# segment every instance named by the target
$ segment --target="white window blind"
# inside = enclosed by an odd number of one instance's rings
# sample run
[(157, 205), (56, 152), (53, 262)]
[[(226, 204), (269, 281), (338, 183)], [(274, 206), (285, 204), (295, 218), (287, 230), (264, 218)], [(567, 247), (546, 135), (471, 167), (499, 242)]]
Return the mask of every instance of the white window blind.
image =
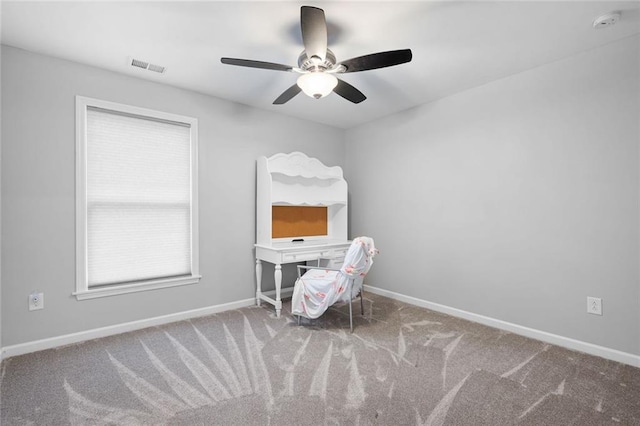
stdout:
[(85, 110), (84, 173), (84, 231), (84, 283), (77, 289), (80, 293), (112, 286), (153, 283), (164, 280), (174, 281), (197, 274), (197, 248), (194, 243), (194, 187), (192, 129), (191, 124), (88, 105)]

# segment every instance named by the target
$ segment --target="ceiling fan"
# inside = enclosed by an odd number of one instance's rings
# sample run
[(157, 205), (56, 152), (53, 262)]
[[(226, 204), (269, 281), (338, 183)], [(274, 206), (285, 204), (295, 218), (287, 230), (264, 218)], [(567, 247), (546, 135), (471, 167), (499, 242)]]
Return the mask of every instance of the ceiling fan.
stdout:
[(277, 105), (284, 104), (302, 91), (309, 96), (318, 99), (324, 97), (333, 91), (340, 96), (356, 104), (365, 100), (366, 96), (353, 86), (335, 76), (337, 74), (364, 71), (397, 65), (411, 61), (412, 53), (410, 49), (397, 50), (375, 53), (357, 57), (345, 61), (337, 62), (334, 54), (327, 46), (327, 29), (324, 11), (319, 8), (308, 6), (301, 6), (301, 29), (304, 49), (298, 58), (298, 67), (268, 62), (224, 57), (220, 60), (224, 64), (272, 70), (294, 72), (300, 74), (296, 83), (282, 93), (273, 103)]

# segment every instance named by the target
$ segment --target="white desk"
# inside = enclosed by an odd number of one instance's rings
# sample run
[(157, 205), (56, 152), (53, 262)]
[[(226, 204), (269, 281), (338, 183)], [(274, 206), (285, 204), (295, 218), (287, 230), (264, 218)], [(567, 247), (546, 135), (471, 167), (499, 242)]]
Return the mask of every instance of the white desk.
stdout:
[[(347, 251), (351, 244), (349, 240), (332, 240), (324, 239), (299, 242), (274, 242), (269, 245), (265, 244), (255, 244), (256, 254), (256, 279), (257, 283), (256, 302), (259, 307), (261, 299), (275, 306), (277, 317), (280, 317), (282, 306), (280, 294), (281, 292), (282, 276), (281, 265), (284, 264), (323, 259), (333, 259), (338, 260), (343, 259)], [(274, 276), (276, 296), (275, 300), (263, 294), (261, 290), (262, 270), (262, 261), (266, 261), (275, 265), (274, 272)]]

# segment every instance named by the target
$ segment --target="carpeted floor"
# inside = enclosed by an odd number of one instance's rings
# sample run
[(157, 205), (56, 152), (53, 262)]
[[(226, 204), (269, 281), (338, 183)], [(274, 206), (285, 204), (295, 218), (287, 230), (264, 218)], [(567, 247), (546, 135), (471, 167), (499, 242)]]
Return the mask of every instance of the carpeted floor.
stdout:
[(278, 320), (269, 306), (247, 308), (12, 358), (3, 363), (1, 387), (1, 425), (123, 424), (220, 425), (322, 425), (326, 424), (375, 425), (640, 425), (640, 369), (565, 349), (368, 293), (365, 299), (365, 318), (356, 317), (354, 334), (349, 333), (346, 305), (328, 312), (323, 318), (298, 326), (286, 309)]

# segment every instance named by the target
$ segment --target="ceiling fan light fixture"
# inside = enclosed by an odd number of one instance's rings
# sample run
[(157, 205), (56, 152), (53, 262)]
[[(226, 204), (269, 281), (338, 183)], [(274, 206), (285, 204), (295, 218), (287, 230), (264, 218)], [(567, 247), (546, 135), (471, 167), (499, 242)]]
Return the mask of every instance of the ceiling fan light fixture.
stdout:
[(331, 93), (338, 83), (338, 79), (334, 75), (323, 72), (311, 72), (300, 75), (297, 80), (297, 84), (304, 93), (310, 97), (317, 99), (324, 97)]

